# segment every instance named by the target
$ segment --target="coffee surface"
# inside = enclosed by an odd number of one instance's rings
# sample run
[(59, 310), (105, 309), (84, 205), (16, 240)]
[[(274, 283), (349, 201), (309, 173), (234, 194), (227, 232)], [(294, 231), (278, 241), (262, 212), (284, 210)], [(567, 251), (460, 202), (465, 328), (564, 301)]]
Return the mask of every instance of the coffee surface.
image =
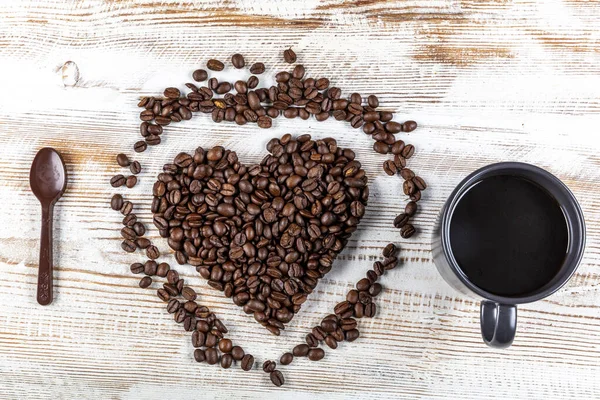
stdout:
[(539, 289), (553, 278), (559, 271), (565, 258), (568, 242), (568, 230), (563, 212), (554, 198), (540, 186), (524, 178), (506, 175), (487, 178), (478, 183), (466, 192), (460, 200), (453, 213), (450, 226), (451, 245), (452, 251), (461, 269), (472, 283), (491, 293), (506, 296), (522, 296)]

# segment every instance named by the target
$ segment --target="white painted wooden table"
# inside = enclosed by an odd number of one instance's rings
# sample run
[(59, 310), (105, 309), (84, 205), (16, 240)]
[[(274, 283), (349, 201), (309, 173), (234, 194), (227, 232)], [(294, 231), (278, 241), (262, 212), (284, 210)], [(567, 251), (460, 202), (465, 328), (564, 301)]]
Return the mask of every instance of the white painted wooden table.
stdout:
[[(426, 0), (394, 1), (260, 1), (5, 0), (0, 3), (0, 205), (0, 398), (7, 399), (303, 398), (478, 399), (600, 399), (600, 209), (598, 190), (600, 174), (600, 3), (596, 1)], [(328, 76), (348, 94), (352, 91), (379, 96), (383, 108), (396, 111), (401, 119), (416, 119), (421, 127), (405, 137), (419, 150), (410, 165), (429, 183), (417, 221), (421, 233), (402, 243), (391, 222), (404, 205), (400, 180), (385, 176), (380, 166), (385, 158), (371, 151), (371, 139), (341, 123), (277, 119), (273, 130), (214, 123), (202, 115), (166, 130), (164, 143), (138, 157), (145, 169), (139, 185), (127, 193), (150, 228), (150, 187), (162, 164), (180, 151), (219, 144), (238, 151), (249, 163), (261, 160), (268, 138), (288, 132), (336, 137), (341, 144), (358, 150), (371, 180), (371, 196), (365, 219), (334, 267), (281, 337), (273, 337), (200, 279), (191, 266), (179, 269), (230, 327), (232, 337), (261, 360), (280, 356), (337, 303), (389, 241), (401, 242), (403, 266), (384, 278), (383, 306), (376, 319), (361, 322), (362, 338), (331, 352), (319, 364), (301, 360), (283, 369), (287, 386), (274, 389), (266, 374), (195, 364), (189, 336), (175, 324), (153, 292), (139, 288), (127, 265), (143, 258), (120, 251), (120, 217), (108, 208), (109, 178), (119, 170), (113, 159), (117, 151), (129, 152), (137, 137), (137, 101), (140, 95), (154, 95), (168, 85), (183, 86), (192, 71), (211, 57), (227, 59), (236, 51), (243, 52), (249, 62), (262, 61), (272, 70), (282, 69), (281, 50), (292, 45), (311, 76)], [(486, 348), (480, 340), (477, 302), (455, 293), (445, 284), (432, 265), (429, 240), (436, 213), (455, 184), (471, 171), (489, 163), (507, 160), (525, 161), (547, 168), (570, 186), (582, 204), (588, 224), (588, 243), (584, 261), (568, 286), (544, 301), (520, 307), (516, 344), (504, 352)], [(71, 186), (56, 208), (55, 245), (55, 302), (45, 309), (35, 302), (40, 210), (28, 187), (29, 165), (36, 151), (45, 145), (59, 149), (67, 160)], [(76, 82), (61, 72), (66, 61), (75, 62), (80, 75)]]

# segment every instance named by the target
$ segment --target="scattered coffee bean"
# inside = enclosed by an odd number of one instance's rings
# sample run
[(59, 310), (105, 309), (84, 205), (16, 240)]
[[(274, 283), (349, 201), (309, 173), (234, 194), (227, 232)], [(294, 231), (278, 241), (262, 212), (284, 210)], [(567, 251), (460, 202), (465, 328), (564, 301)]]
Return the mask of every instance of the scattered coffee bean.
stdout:
[(122, 249), (127, 252), (130, 253), (134, 252), (137, 248), (136, 244), (133, 241), (125, 239), (121, 244)]
[(290, 64), (295, 63), (297, 58), (295, 52), (290, 48), (286, 50), (285, 50), (283, 56), (284, 54), (284, 61)]
[(254, 358), (252, 355), (248, 354), (247, 354), (245, 355), (244, 355), (241, 361), (241, 367), (244, 371), (248, 371), (252, 369), (254, 365)]
[(270, 379), (273, 384), (278, 387), (279, 387), (283, 385), (285, 381), (284, 380), (283, 374), (278, 370), (275, 370), (270, 373)]
[(263, 371), (267, 373), (273, 372), (276, 368), (276, 364), (274, 361), (268, 360), (263, 363)]
[(142, 141), (139, 141), (134, 144), (134, 151), (140, 153), (140, 152), (144, 152), (147, 148), (147, 146), (146, 142)]
[(111, 207), (113, 210), (118, 211), (123, 207), (123, 197), (119, 194), (114, 194), (111, 199)]
[(324, 358), (325, 354), (324, 350), (320, 348), (313, 348), (308, 351), (308, 358), (312, 361), (318, 361)]
[(127, 178), (125, 184), (127, 188), (132, 188), (136, 185), (137, 181), (137, 177), (133, 175), (132, 175), (128, 177)]
[(119, 154), (118, 154), (116, 158), (118, 165), (120, 165), (122, 167), (126, 167), (130, 165), (130, 162), (128, 158), (125, 154), (121, 153)]
[(417, 127), (417, 123), (414, 121), (410, 120), (403, 123), (403, 132), (410, 132), (414, 131)]
[(113, 176), (110, 181), (112, 187), (119, 187), (125, 185), (126, 181), (126, 179), (122, 174), (118, 174), (118, 175)]
[(139, 274), (143, 272), (144, 270), (144, 265), (140, 263), (134, 263), (130, 265), (130, 271), (134, 274)]
[(302, 357), (306, 356), (309, 352), (310, 348), (307, 344), (302, 344), (295, 346), (292, 352), (293, 356), (298, 357)]
[(288, 365), (292, 362), (294, 357), (292, 353), (288, 352), (282, 355), (280, 359), (280, 364), (284, 365)]
[(146, 254), (148, 258), (153, 259), (153, 260), (158, 258), (160, 255), (160, 253), (157, 247), (153, 245), (150, 245), (146, 250)]
[(215, 71), (221, 71), (224, 69), (224, 65), (221, 61), (214, 59), (210, 59), (206, 64), (208, 69)]
[(401, 236), (406, 239), (407, 238), (409, 238), (414, 235), (415, 231), (415, 229), (413, 225), (411, 224), (407, 224), (401, 227)]
[(152, 282), (152, 278), (148, 277), (150, 276), (146, 276), (142, 278), (139, 283), (140, 288), (146, 288), (150, 286)]
[(208, 79), (208, 74), (206, 70), (202, 69), (198, 69), (194, 71), (192, 76), (195, 81), (200, 82), (204, 81)]
[(130, 169), (131, 173), (136, 175), (140, 173), (141, 171), (141, 163), (140, 165), (139, 161), (135, 161), (130, 164)]
[(263, 63), (259, 62), (256, 63), (254, 63), (250, 68), (250, 73), (254, 74), (255, 75), (259, 75), (265, 72), (265, 66)]
[(231, 60), (234, 67), (238, 69), (244, 68), (245, 64), (245, 62), (244, 57), (240, 54), (234, 54)]

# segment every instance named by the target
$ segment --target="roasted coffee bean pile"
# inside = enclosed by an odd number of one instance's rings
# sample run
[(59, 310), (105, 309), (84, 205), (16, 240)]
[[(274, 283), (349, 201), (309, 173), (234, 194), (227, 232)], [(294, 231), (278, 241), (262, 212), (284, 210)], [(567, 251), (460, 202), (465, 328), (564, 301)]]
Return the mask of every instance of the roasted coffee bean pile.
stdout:
[[(203, 69), (195, 70), (192, 76), (196, 82), (208, 82), (200, 87), (193, 83), (186, 84), (190, 92), (183, 96), (178, 88), (171, 87), (164, 89), (163, 98), (143, 97), (137, 106), (144, 108), (140, 115), (140, 132), (143, 139), (134, 144), (135, 152), (143, 152), (150, 146), (160, 144), (164, 127), (172, 123), (190, 119), (195, 112), (209, 113), (216, 124), (225, 121), (234, 122), (240, 125), (255, 123), (262, 128), (271, 128), (274, 118), (280, 117), (308, 119), (314, 116), (317, 121), (325, 121), (330, 117), (347, 122), (354, 128), (360, 128), (375, 141), (373, 149), (380, 154), (393, 154), (394, 158), (383, 163), (383, 170), (390, 175), (400, 174), (404, 180), (403, 191), (415, 203), (421, 199), (421, 193), (426, 187), (424, 180), (407, 168), (407, 160), (413, 156), (415, 147), (394, 136), (401, 132), (411, 132), (417, 128), (416, 121), (393, 122), (394, 112), (379, 110), (379, 99), (373, 95), (365, 97), (356, 92), (343, 99), (341, 89), (331, 85), (328, 78), (314, 78), (305, 76), (305, 67), (300, 64), (295, 65), (292, 71), (279, 71), (275, 76), (277, 84), (270, 87), (258, 87), (260, 82), (257, 76), (265, 71), (264, 63), (255, 63), (249, 68), (252, 75), (247, 81), (221, 82), (215, 77), (209, 78), (209, 73)], [(410, 221), (413, 215), (405, 212), (398, 217), (394, 225), (400, 229), (402, 238), (410, 238), (416, 231)], [(135, 180), (116, 175), (111, 182), (114, 187), (135, 184)], [(212, 71), (223, 71), (225, 63), (211, 58), (207, 63), (207, 68)], [(236, 69), (246, 67), (243, 55), (235, 54), (230, 61)], [(292, 49), (286, 49), (283, 54), (284, 60), (292, 65), (298, 58)], [(416, 212), (416, 206), (410, 208)]]
[[(219, 363), (225, 369), (230, 368), (234, 361), (239, 361), (242, 369), (247, 371), (253, 368), (254, 358), (251, 354), (246, 354), (242, 347), (233, 345), (232, 341), (224, 336), (229, 332), (224, 324), (206, 307), (198, 303), (198, 296), (194, 289), (185, 285), (184, 279), (180, 277), (178, 272), (165, 262), (158, 263), (154, 260), (160, 256), (158, 250), (148, 239), (143, 237), (146, 229), (132, 212), (133, 204), (124, 200), (120, 194), (114, 194), (111, 200), (111, 208), (116, 211), (120, 211), (124, 216), (121, 233), (124, 238), (122, 248), (128, 252), (134, 252), (137, 248), (145, 249), (149, 259), (144, 263), (132, 263), (129, 270), (134, 274), (144, 274), (139, 283), (140, 288), (147, 288), (151, 286), (155, 277), (166, 278), (166, 282), (157, 291), (157, 296), (167, 304), (166, 308), (168, 313), (173, 314), (175, 321), (183, 326), (185, 330), (192, 333), (192, 344), (195, 348), (194, 359), (198, 362), (205, 362), (211, 365)], [(155, 253), (148, 254), (149, 249), (154, 249)]]
[(309, 134), (295, 138), (288, 134), (268, 142), (267, 149), (270, 153), (259, 165), (243, 166), (235, 153), (218, 146), (208, 150), (198, 147), (193, 155), (180, 152), (171, 164), (166, 164), (153, 187), (153, 220), (161, 236), (167, 238), (178, 262), (193, 265), (210, 286), (223, 292), (276, 336), (300, 309), (321, 278), (330, 271), (335, 257), (343, 248), (364, 214), (369, 192), (365, 173), (352, 150), (339, 148), (334, 139), (312, 140)]
[[(348, 292), (345, 300), (337, 304), (334, 308), (334, 313), (327, 316), (306, 335), (305, 342), (297, 345), (289, 352), (284, 353), (278, 362), (283, 365), (288, 365), (296, 358), (306, 357), (312, 361), (318, 361), (324, 358), (326, 352), (319, 346), (323, 343), (331, 349), (336, 349), (342, 341), (352, 342), (359, 338), (358, 319), (365, 317), (370, 318), (375, 316), (377, 310), (375, 299), (383, 290), (382, 285), (376, 281), (388, 270), (394, 269), (398, 263), (396, 246), (391, 242), (384, 248), (383, 253), (384, 260), (374, 262), (371, 270), (367, 271), (366, 276), (357, 282), (355, 288)], [(263, 370), (268, 373), (273, 384), (277, 386), (283, 385), (284, 378), (281, 372), (276, 369), (276, 361), (266, 360), (263, 365)]]

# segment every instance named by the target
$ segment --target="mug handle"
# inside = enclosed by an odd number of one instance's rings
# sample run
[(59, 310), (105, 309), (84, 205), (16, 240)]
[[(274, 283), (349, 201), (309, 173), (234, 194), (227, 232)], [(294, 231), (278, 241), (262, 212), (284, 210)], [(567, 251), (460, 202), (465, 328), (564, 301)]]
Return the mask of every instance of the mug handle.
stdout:
[(488, 346), (496, 348), (506, 348), (510, 346), (514, 339), (516, 333), (517, 319), (517, 309), (515, 305), (501, 304), (487, 300), (483, 300), (480, 307), (481, 313), (480, 320), (482, 337), (484, 341)]

